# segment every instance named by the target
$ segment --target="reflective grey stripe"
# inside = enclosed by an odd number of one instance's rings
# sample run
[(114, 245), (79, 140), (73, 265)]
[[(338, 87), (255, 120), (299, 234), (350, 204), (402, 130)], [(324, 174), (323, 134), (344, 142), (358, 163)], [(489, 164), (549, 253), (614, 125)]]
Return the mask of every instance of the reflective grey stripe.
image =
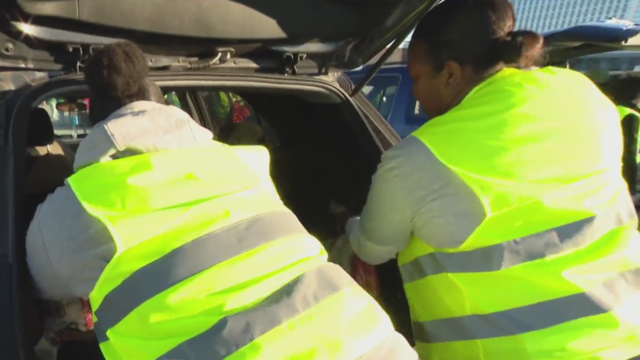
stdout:
[(116, 325), (130, 313), (143, 303), (184, 280), (224, 261), (242, 254), (254, 248), (290, 235), (308, 233), (291, 211), (281, 211), (263, 214), (212, 232), (183, 245), (175, 249), (161, 258), (139, 269), (106, 295), (95, 314), (98, 319), (95, 328), (99, 342), (107, 341), (106, 331)]
[(331, 296), (345, 289), (357, 286), (354, 280), (337, 265), (327, 263), (307, 272), (266, 298), (251, 309), (225, 317), (216, 323), (208, 330), (182, 343), (159, 358), (165, 360), (222, 360), (266, 333), (316, 305)]
[(619, 206), (592, 217), (535, 234), (510, 241), (470, 251), (449, 253), (436, 252), (422, 256), (400, 266), (403, 282), (408, 283), (422, 279), (426, 277), (446, 273), (472, 273), (497, 271), (528, 262), (577, 249), (597, 240), (613, 229), (626, 224), (637, 216), (629, 196), (625, 193), (627, 203), (621, 201)]
[(607, 313), (614, 309), (618, 308), (640, 293), (640, 269), (633, 269), (619, 274), (609, 279), (596, 289), (587, 292), (507, 310), (484, 315), (473, 315), (422, 322), (413, 322), (414, 334), (416, 341), (427, 343), (437, 343), (459, 341), (477, 340), (516, 335), (544, 329), (586, 317)]

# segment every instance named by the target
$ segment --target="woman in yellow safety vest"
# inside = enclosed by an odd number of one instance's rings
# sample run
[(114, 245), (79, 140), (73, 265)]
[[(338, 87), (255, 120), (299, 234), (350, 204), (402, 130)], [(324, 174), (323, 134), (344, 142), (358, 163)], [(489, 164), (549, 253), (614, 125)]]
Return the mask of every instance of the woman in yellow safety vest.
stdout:
[(508, 0), (448, 0), (435, 7), (416, 27), (409, 47), (408, 70), (413, 82), (413, 93), (431, 120), (384, 155), (373, 180), (367, 202), (360, 216), (347, 220), (347, 236), (357, 255), (366, 262), (380, 264), (397, 257), (410, 309), (417, 350), (421, 359), (491, 360), (628, 359), (640, 354), (640, 237), (636, 231), (637, 217), (621, 171), (622, 138), (617, 109), (584, 75), (570, 70), (550, 67), (534, 68), (543, 50), (543, 37), (531, 31), (514, 31), (515, 13)]

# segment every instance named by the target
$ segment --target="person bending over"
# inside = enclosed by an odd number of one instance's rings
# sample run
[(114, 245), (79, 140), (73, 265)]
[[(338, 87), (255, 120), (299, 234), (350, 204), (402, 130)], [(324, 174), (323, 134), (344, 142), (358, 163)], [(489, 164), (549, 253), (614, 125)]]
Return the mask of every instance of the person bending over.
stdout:
[(307, 232), (292, 212), (280, 200), (269, 175), (268, 151), (260, 146), (235, 147), (212, 141), (213, 135), (178, 108), (152, 102), (146, 77), (149, 71), (144, 55), (133, 43), (123, 42), (103, 47), (88, 60), (85, 75), (91, 94), (93, 131), (80, 144), (74, 166), (76, 173), (42, 204), (29, 228), (27, 241), (28, 263), (41, 297), (58, 300), (88, 298), (95, 320), (95, 331), (105, 359), (314, 359), (413, 360), (418, 356), (403, 337), (394, 331), (391, 321), (379, 305), (338, 266), (327, 262), (327, 253), (321, 244)]

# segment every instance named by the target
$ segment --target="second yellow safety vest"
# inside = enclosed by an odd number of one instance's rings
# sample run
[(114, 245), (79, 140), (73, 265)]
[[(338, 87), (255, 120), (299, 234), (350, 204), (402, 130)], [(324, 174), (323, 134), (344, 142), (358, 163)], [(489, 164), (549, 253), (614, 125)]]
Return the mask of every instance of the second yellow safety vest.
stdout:
[(587, 79), (577, 72), (549, 67), (531, 71), (504, 69), (478, 86), (455, 108), (425, 124), (412, 135), (424, 143), (437, 159), (460, 177), (473, 191), (484, 208), (485, 219), (459, 248), (433, 248), (428, 239), (413, 238), (399, 256), (399, 264), (411, 310), (418, 352), (423, 360), (624, 360), (640, 354), (640, 238), (637, 232), (637, 217), (621, 173), (622, 138), (615, 106)]
[(254, 360), (285, 359), (324, 360), (379, 359), (375, 347), (394, 332), (392, 324), (380, 306), (337, 265), (327, 263), (327, 255), (322, 245), (306, 231), (294, 214), (282, 204), (270, 179), (267, 149), (256, 147), (231, 147), (215, 142), (208, 147), (145, 154), (92, 165), (79, 171), (67, 181), (84, 208), (108, 228), (116, 244), (116, 254), (106, 267), (90, 295), (100, 347), (107, 360), (202, 360)]

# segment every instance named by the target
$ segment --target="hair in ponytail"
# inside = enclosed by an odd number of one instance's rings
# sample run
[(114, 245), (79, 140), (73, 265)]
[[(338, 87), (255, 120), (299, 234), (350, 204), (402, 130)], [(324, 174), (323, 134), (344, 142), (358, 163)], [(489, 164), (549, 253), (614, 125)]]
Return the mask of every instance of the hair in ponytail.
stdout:
[(455, 61), (464, 66), (472, 66), (478, 73), (500, 65), (526, 68), (540, 64), (544, 59), (544, 42), (542, 36), (532, 31), (514, 31), (515, 21), (515, 14), (512, 4), (507, 0), (447, 0), (438, 5), (421, 20), (413, 34), (412, 41), (421, 41), (425, 43), (428, 49), (428, 56), (436, 71), (440, 71), (446, 61)]
[(532, 31), (512, 31), (501, 37), (495, 39), (492, 53), (494, 61), (504, 63), (505, 65), (523, 68), (528, 68), (539, 64), (544, 57), (544, 40), (542, 36)]

